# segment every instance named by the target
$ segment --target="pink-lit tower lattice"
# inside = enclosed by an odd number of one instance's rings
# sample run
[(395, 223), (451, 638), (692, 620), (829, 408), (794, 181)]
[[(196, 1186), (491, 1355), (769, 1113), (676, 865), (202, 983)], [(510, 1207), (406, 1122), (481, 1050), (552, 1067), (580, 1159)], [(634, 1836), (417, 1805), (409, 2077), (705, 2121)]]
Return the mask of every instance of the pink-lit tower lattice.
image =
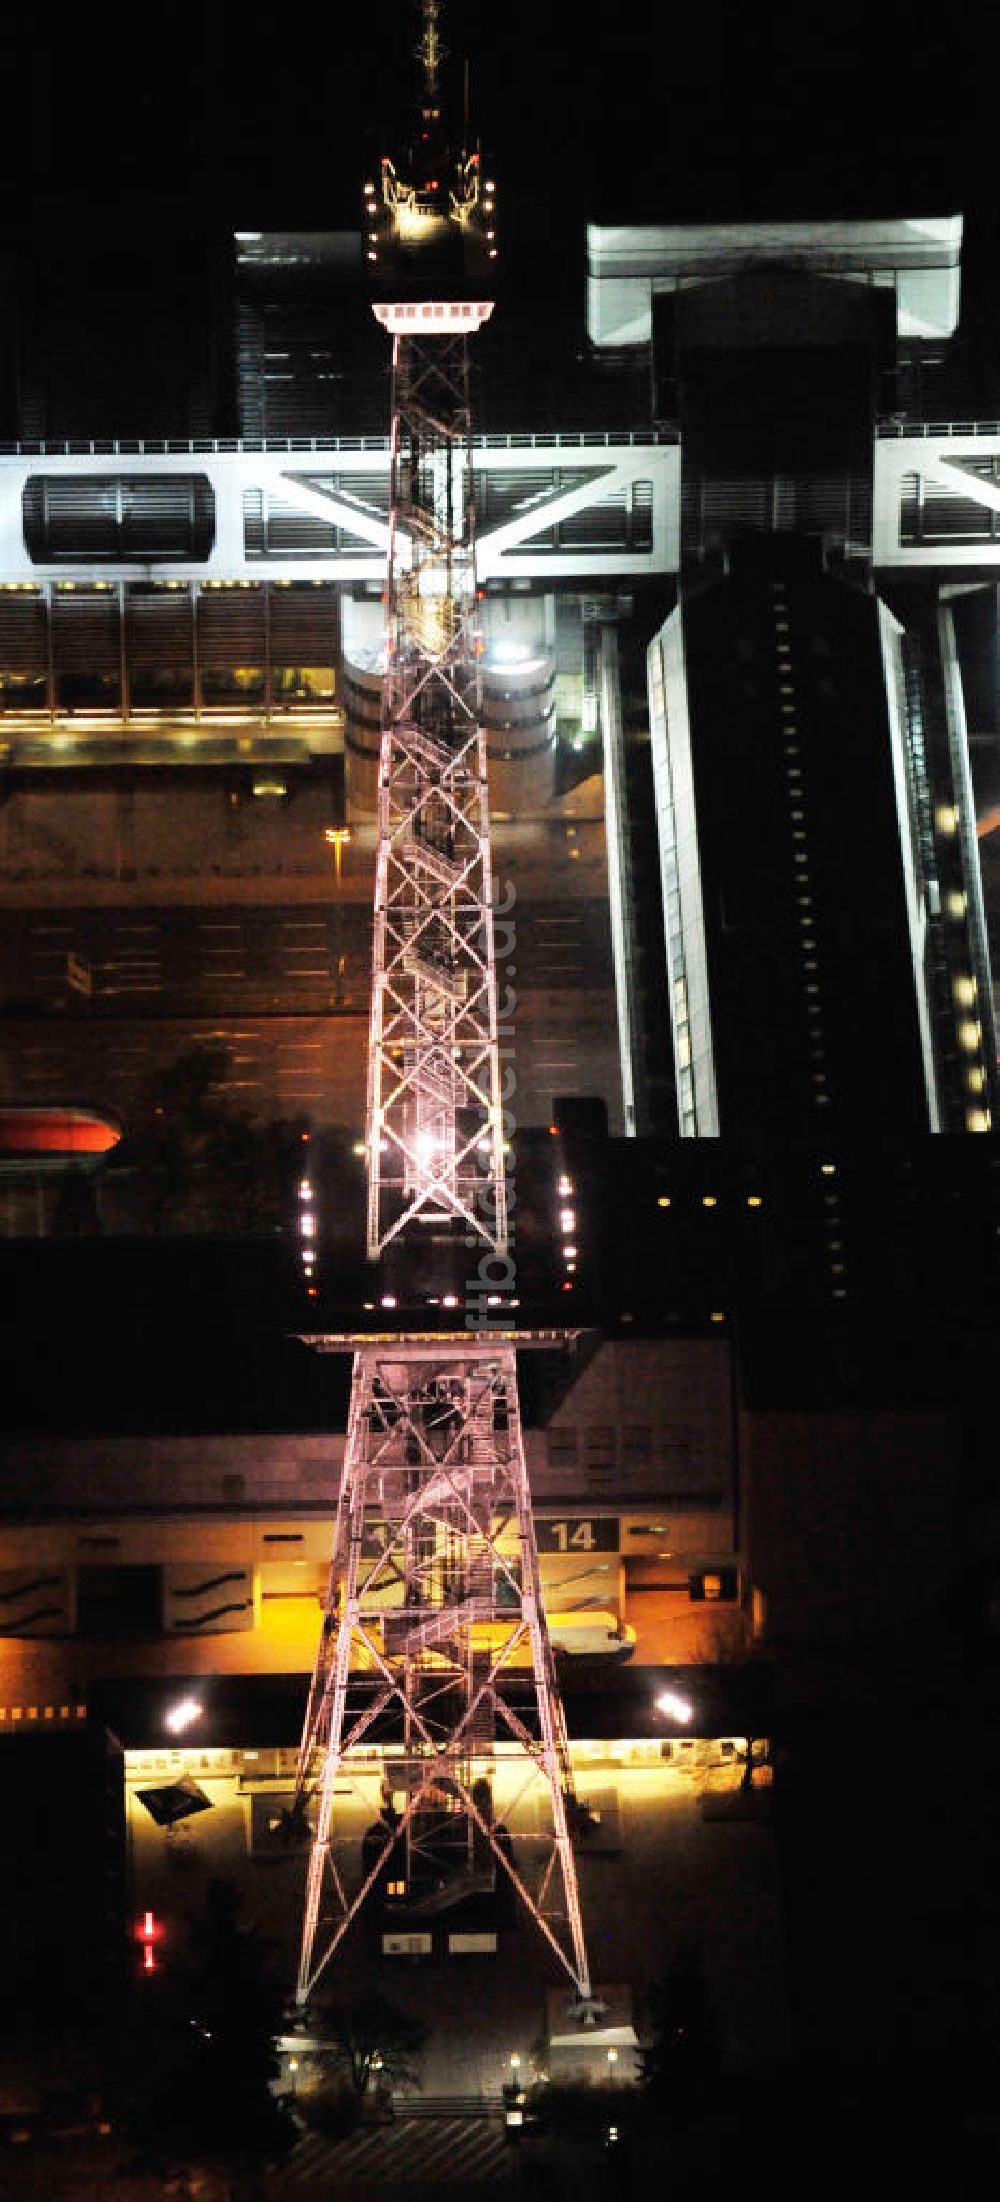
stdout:
[[(481, 719), (468, 347), (493, 308), (484, 293), (496, 260), (495, 194), (474, 150), (449, 151), (442, 128), (437, 0), (423, 0), (419, 54), (422, 93), (412, 147), (366, 188), (366, 247), (378, 296), (373, 310), (392, 341), (391, 513), (379, 782), (367, 1127), (369, 1258), (404, 1259), (417, 1277), (461, 1257), (454, 1329), (316, 1338), (319, 1348), (353, 1352), (350, 1414), (324, 1620), (303, 1728), (296, 1799), (311, 1828), (297, 1999), (303, 2009), (367, 1899), (382, 1903), (384, 1920), (413, 1928), (511, 1883), (568, 1976), (583, 2024), (595, 2015), (571, 1835), (576, 1813), (564, 1715), (543, 1604), (519, 1410), (517, 1349), (560, 1342), (563, 1334), (514, 1330), (510, 1324), (505, 1148), (486, 759)], [(362, 1840), (338, 1811), (341, 1792), (373, 1740), (395, 1742), (377, 1816)], [(516, 1795), (501, 1825), (494, 1804), (498, 1745), (516, 1762)], [(542, 1791), (530, 1845), (518, 1841), (527, 1792)]]

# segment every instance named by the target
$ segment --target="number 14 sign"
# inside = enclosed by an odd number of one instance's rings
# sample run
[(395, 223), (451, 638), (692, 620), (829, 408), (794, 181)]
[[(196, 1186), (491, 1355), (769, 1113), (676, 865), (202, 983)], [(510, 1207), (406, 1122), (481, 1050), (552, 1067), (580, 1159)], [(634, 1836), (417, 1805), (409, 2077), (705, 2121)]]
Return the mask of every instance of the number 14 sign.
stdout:
[(620, 1544), (618, 1517), (600, 1516), (566, 1516), (558, 1518), (536, 1517), (535, 1524), (538, 1552), (601, 1552), (618, 1551)]

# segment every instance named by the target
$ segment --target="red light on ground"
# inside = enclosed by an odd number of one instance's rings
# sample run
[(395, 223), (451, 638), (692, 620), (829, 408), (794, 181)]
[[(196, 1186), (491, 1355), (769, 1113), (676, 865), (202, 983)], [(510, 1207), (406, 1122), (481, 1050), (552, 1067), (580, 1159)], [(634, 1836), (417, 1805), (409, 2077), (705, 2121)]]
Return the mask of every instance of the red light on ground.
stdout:
[(307, 1288), (307, 1296), (312, 1297), (318, 1296), (316, 1287), (311, 1286)]
[(550, 1136), (558, 1136), (559, 1128), (556, 1124), (550, 1124), (548, 1128)]
[(152, 1939), (155, 1932), (155, 1922), (153, 1912), (147, 1911), (144, 1915), (142, 1933), (147, 1940)]
[(571, 1281), (563, 1281), (561, 1288), (563, 1292), (571, 1292), (574, 1288)]
[(152, 1973), (155, 1969), (155, 1958), (154, 1951), (151, 1945), (147, 1943), (143, 1949), (143, 1969), (145, 1973)]

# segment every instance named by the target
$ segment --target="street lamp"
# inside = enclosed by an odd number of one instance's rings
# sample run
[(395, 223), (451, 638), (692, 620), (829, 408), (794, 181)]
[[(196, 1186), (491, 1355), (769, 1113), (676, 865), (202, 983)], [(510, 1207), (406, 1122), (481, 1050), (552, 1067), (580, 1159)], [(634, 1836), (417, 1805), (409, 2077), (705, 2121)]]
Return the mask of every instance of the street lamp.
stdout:
[(334, 848), (334, 858), (335, 878), (339, 887), (341, 879), (342, 850), (344, 845), (351, 841), (351, 829), (345, 826), (336, 828), (329, 828), (325, 830), (325, 840)]
[(693, 1717), (694, 1707), (690, 1700), (671, 1690), (665, 1690), (657, 1696), (655, 1701), (657, 1709), (664, 1714), (678, 1722), (687, 1725)]
[(165, 1725), (172, 1734), (179, 1734), (183, 1732), (201, 1717), (203, 1708), (200, 1702), (190, 1696), (176, 1701), (167, 1711), (164, 1716)]

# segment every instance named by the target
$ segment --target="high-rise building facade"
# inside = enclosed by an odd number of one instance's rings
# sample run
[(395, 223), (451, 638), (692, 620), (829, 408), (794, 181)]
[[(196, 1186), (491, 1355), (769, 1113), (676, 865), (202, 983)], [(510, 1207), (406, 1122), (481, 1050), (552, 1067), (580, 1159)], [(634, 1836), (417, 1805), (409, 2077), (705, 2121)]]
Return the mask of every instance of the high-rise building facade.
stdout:
[[(759, 1151), (824, 1141), (907, 1140), (924, 1131), (988, 1131), (995, 1115), (996, 1034), (948, 546), (939, 535), (939, 567), (912, 572), (917, 493), (911, 480), (901, 491), (881, 428), (905, 429), (906, 417), (879, 418), (956, 325), (959, 224), (922, 222), (593, 234), (590, 321), (598, 342), (649, 342), (658, 414), (680, 430), (679, 599), (649, 646), (650, 731), (678, 1124), (684, 1136), (738, 1136)], [(983, 471), (956, 454), (968, 481)]]

